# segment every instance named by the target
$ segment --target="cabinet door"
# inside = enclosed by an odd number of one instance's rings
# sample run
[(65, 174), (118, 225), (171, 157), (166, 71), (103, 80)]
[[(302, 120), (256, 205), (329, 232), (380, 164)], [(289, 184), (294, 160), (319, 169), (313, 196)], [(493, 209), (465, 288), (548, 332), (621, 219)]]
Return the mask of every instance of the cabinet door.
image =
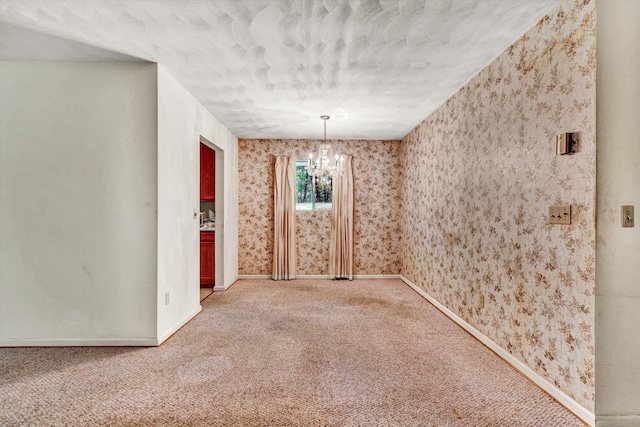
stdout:
[(201, 143), (200, 146), (200, 199), (203, 201), (215, 201), (215, 152), (210, 148)]
[(201, 242), (200, 247), (200, 281), (201, 285), (209, 285), (214, 284), (215, 280), (215, 252), (214, 248), (215, 244), (214, 242)]

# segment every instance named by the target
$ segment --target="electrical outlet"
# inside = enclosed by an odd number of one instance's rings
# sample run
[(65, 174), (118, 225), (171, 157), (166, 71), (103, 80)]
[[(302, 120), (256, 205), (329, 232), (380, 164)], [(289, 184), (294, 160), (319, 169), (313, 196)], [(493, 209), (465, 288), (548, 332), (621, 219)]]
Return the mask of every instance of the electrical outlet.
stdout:
[(479, 296), (478, 302), (478, 306), (480, 309), (484, 308), (484, 294), (480, 293)]
[(548, 224), (564, 224), (566, 225), (571, 224), (571, 205), (559, 205), (557, 206), (550, 206), (548, 213)]
[(164, 295), (165, 301), (165, 305), (169, 305), (170, 303), (170, 291), (166, 291)]
[(626, 206), (621, 206), (622, 223), (622, 227), (634, 227), (634, 206), (632, 205), (624, 205)]

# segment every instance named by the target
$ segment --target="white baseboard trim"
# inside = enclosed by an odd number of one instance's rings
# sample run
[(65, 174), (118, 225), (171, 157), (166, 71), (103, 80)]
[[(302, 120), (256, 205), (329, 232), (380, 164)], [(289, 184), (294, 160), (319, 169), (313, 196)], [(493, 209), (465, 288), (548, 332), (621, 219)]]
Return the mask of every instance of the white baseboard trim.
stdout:
[(64, 339), (16, 338), (0, 338), (0, 347), (64, 347), (87, 346), (139, 346), (143, 347), (156, 346), (157, 342), (156, 337), (143, 337), (139, 338), (68, 338)]
[[(214, 284), (213, 291), (225, 291), (227, 290), (235, 284), (240, 277), (237, 274), (235, 278), (229, 283), (225, 285), (222, 285)], [(268, 276), (258, 276), (255, 278), (265, 278)]]
[(156, 343), (153, 345), (160, 345), (169, 338), (183, 326), (192, 319), (198, 314), (202, 311), (202, 306), (199, 304), (196, 308), (181, 319), (172, 327), (158, 336)]
[(400, 278), (409, 286), (460, 326), (493, 351), (543, 390), (553, 397), (570, 411), (590, 426), (595, 426), (595, 415), (565, 393), (501, 347), (488, 337), (473, 327), (423, 290), (407, 279), (403, 276)]
[[(353, 278), (356, 279), (402, 279), (402, 276), (398, 274), (389, 274), (387, 275), (354, 275)], [(239, 275), (237, 280), (246, 280), (250, 279), (257, 280), (266, 279), (270, 279), (273, 277), (270, 275)], [(326, 275), (298, 275), (296, 279), (332, 279), (333, 277)], [(213, 290), (218, 290), (215, 286)]]
[(630, 423), (632, 422), (637, 423), (633, 425), (640, 425), (640, 414), (596, 414), (596, 421), (609, 421), (614, 422), (612, 421), (619, 422), (626, 423)]
[[(257, 280), (272, 279), (272, 275), (239, 275), (237, 280)], [(304, 279), (331, 279), (331, 277), (327, 275), (299, 275), (293, 280)]]

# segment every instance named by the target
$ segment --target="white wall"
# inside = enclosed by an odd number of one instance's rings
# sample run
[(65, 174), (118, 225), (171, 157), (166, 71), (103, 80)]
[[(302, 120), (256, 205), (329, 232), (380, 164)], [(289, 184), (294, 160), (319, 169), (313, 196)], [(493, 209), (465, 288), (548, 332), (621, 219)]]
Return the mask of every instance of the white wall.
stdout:
[[(158, 251), (157, 334), (161, 343), (200, 310), (199, 297), (199, 220), (193, 217), (193, 210), (199, 211), (199, 144), (202, 137), (217, 148), (216, 163), (218, 171), (224, 163), (223, 182), (216, 182), (217, 191), (216, 212), (216, 251), (222, 250), (222, 263), (217, 262), (217, 278), (216, 289), (225, 289), (237, 279), (238, 239), (237, 185), (238, 181), (237, 171), (238, 157), (237, 138), (213, 116), (162, 67), (158, 66)], [(164, 296), (168, 290), (171, 296), (170, 305), (165, 305)], [(224, 188), (221, 198), (219, 193), (221, 183)]]
[[(640, 422), (640, 223), (637, 217), (640, 212), (640, 84), (638, 79), (640, 67), (640, 2), (632, 0), (609, 0), (597, 2), (597, 235), (596, 258), (596, 425), (600, 427), (611, 426), (639, 426)], [(635, 228), (621, 228), (620, 205), (635, 205)]]
[(17, 63), (4, 61), (0, 66), (0, 345), (54, 345), (93, 344), (147, 345), (156, 343), (156, 207), (157, 203), (156, 140), (156, 66), (152, 64)]

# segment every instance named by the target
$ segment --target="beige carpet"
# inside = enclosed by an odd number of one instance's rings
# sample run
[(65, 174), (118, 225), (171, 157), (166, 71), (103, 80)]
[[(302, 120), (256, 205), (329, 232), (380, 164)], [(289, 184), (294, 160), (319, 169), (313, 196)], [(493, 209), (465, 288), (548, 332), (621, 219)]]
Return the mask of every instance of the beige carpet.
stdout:
[(399, 280), (309, 281), (276, 282), (268, 280), (239, 281), (227, 292), (216, 292), (203, 302), (203, 312), (159, 348), (30, 348), (0, 349), (0, 426), (414, 426), (582, 426), (581, 422)]

